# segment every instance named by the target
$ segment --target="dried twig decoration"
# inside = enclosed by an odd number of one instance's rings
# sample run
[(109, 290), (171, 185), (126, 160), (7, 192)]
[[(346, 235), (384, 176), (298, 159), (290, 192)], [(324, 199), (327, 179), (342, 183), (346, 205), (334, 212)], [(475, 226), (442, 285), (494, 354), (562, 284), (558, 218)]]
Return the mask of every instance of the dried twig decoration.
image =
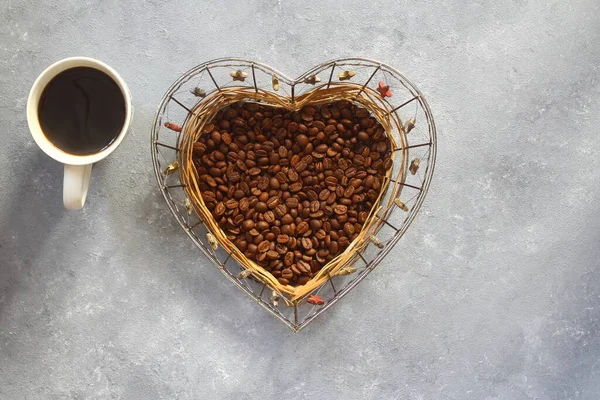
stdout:
[(250, 270), (244, 270), (242, 271), (236, 275), (236, 278), (242, 280), (240, 279), (244, 279), (252, 275), (252, 271)]
[(404, 133), (407, 134), (414, 128), (416, 123), (416, 119), (413, 117), (406, 122), (404, 126)]
[(239, 81), (244, 82), (248, 75), (247, 73), (240, 70), (235, 70), (237, 71), (232, 71), (231, 70), (230, 75), (233, 79), (233, 81)]
[(357, 268), (351, 266), (347, 266), (342, 268), (341, 268), (336, 275), (341, 276), (349, 275), (355, 273), (357, 270)]
[(419, 168), (420, 164), (420, 158), (416, 158), (412, 160), (410, 165), (409, 170), (412, 175), (415, 175)]
[(198, 87), (196, 87), (192, 89), (189, 91), (197, 97), (203, 98), (206, 97), (207, 93), (205, 91)]
[(164, 174), (166, 175), (170, 175), (174, 173), (180, 166), (179, 162), (177, 160), (168, 165), (168, 167), (164, 170)]
[(317, 83), (321, 81), (321, 78), (316, 75), (310, 75), (310, 76), (304, 79), (304, 83), (309, 84), (315, 85)]
[(406, 204), (402, 202), (399, 198), (395, 198), (397, 199), (394, 199), (394, 203), (401, 209), (406, 212), (410, 211), (409, 210), (409, 209), (406, 205)]
[(343, 71), (342, 73), (338, 74), (338, 77), (340, 81), (345, 81), (350, 79), (356, 75), (357, 74), (353, 71), (352, 71), (346, 70), (348, 71)]

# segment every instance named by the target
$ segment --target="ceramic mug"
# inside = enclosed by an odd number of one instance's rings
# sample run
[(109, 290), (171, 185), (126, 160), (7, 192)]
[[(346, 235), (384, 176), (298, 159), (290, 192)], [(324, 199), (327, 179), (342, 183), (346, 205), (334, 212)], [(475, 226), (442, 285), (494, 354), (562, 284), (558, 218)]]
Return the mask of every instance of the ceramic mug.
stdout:
[[(93, 58), (81, 57), (74, 57), (61, 60), (51, 65), (41, 73), (32, 86), (28, 99), (27, 108), (27, 118), (30, 131), (36, 143), (47, 155), (64, 164), (63, 201), (65, 209), (81, 209), (85, 202), (87, 195), (93, 163), (100, 161), (113, 152), (120, 144), (128, 131), (132, 118), (133, 110), (130, 92), (125, 82), (117, 72), (106, 64)], [(85, 155), (77, 155), (68, 153), (55, 146), (45, 135), (40, 124), (38, 110), (40, 99), (44, 89), (55, 76), (64, 71), (75, 67), (88, 67), (96, 69), (108, 75), (118, 86), (123, 96), (125, 107), (125, 118), (122, 128), (118, 135), (110, 145), (97, 153)]]

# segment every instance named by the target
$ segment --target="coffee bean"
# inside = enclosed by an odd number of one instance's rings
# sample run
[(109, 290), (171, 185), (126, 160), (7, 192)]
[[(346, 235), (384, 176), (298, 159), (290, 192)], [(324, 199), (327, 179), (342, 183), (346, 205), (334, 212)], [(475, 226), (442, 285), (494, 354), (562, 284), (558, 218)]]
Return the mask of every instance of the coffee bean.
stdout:
[(290, 192), (295, 193), (300, 191), (301, 189), (302, 191), (302, 183), (298, 182), (292, 183), (289, 187)]
[(223, 202), (218, 202), (213, 212), (213, 214), (217, 217), (219, 217), (223, 215), (226, 211), (226, 207)]
[(268, 250), (266, 256), (267, 254), (267, 258), (272, 259), (272, 260), (279, 259), (279, 253), (277, 251), (273, 250)]
[(265, 221), (270, 224), (271, 222), (272, 224), (275, 220), (275, 215), (273, 211), (268, 211), (263, 214), (263, 216)]
[(212, 153), (212, 157), (217, 161), (223, 161), (225, 159), (225, 155), (221, 152), (217, 150)]
[(388, 170), (392, 167), (393, 163), (392, 159), (388, 157), (387, 157), (384, 162), (383, 165), (384, 170)]
[(349, 179), (355, 177), (355, 176), (357, 173), (357, 169), (354, 167), (348, 167), (344, 172), (344, 176), (348, 178)]
[(217, 187), (217, 190), (223, 193), (228, 194), (229, 192), (229, 187), (225, 185), (221, 184), (220, 183)]
[(240, 211), (245, 212), (249, 209), (249, 205), (250, 203), (248, 199), (249, 198), (244, 198), (240, 199), (238, 204)]
[(300, 134), (296, 136), (296, 142), (297, 142), (299, 146), (304, 147), (309, 143), (309, 140), (307, 136), (303, 134)]
[(327, 144), (322, 143), (315, 147), (315, 151), (318, 153), (326, 153), (328, 148)]
[(222, 175), (222, 171), (218, 168), (214, 167), (210, 167), (212, 168), (209, 168), (208, 173), (213, 177), (217, 177)]
[(322, 223), (320, 219), (311, 219), (309, 223), (309, 225), (312, 231), (315, 232), (322, 228)]
[(291, 198), (286, 199), (285, 203), (286, 203), (287, 208), (293, 209), (298, 207), (298, 199), (294, 197), (289, 197)]
[(346, 234), (350, 235), (354, 234), (354, 225), (348, 222), (347, 221), (344, 225), (344, 229), (343, 229)]
[(310, 203), (310, 210), (311, 212), (315, 212), (320, 209), (320, 204), (318, 200), (315, 200)]
[(319, 194), (319, 200), (324, 201), (326, 201), (330, 195), (332, 193), (327, 189), (323, 189)]
[(299, 162), (301, 158), (299, 154), (295, 154), (291, 157), (290, 162), (290, 163), (293, 167), (294, 166)]
[(303, 172), (307, 167), (308, 165), (303, 159), (296, 164), (294, 168), (299, 173)]
[(309, 276), (303, 275), (298, 278), (296, 282), (299, 285), (304, 285), (310, 281), (311, 277)]
[(306, 262), (302, 260), (299, 260), (296, 265), (297, 265), (297, 267), (301, 272), (305, 274), (309, 274), (311, 272), (311, 268), (309, 264)]
[(302, 273), (298, 268), (296, 264), (292, 264), (290, 268), (292, 271), (294, 275), (301, 275)]
[(192, 151), (195, 156), (200, 157), (206, 152), (206, 149), (207, 147), (205, 143), (196, 142), (193, 144), (193, 148)]
[(293, 169), (289, 169), (287, 173), (287, 176), (291, 182), (295, 182), (298, 181), (299, 177), (298, 173), (297, 171)]
[(243, 191), (239, 189), (235, 189), (237, 190), (234, 190), (233, 195), (234, 199), (238, 200), (238, 202), (243, 198), (244, 198), (245, 195)]
[(231, 199), (226, 202), (225, 203), (226, 208), (230, 210), (237, 208), (239, 203), (235, 199)]
[(297, 226), (296, 231), (299, 235), (303, 235), (305, 233), (309, 230), (309, 226), (307, 222), (305, 221), (301, 221)]
[[(244, 216), (241, 214), (237, 214), (233, 219), (233, 224), (231, 225), (238, 226), (244, 221)], [(236, 212), (234, 209), (234, 213)]]
[(334, 176), (328, 176), (324, 181), (327, 186), (334, 186), (338, 184), (338, 179)]
[(315, 236), (318, 240), (324, 240), (327, 235), (325, 231), (326, 230), (320, 229), (316, 231)]
[(375, 177), (373, 181), (372, 189), (377, 190), (381, 187), (381, 180), (380, 182), (379, 178)]
[(280, 203), (280, 198), (276, 196), (273, 196), (268, 199), (266, 204), (269, 209), (273, 209), (277, 207)]
[(275, 206), (274, 212), (277, 218), (281, 218), (282, 217), (287, 213), (287, 209), (286, 205), (281, 204), (276, 207)]
[(269, 181), (269, 185), (271, 189), (277, 190), (280, 188), (280, 184), (279, 180), (274, 177), (271, 177)]
[(263, 231), (269, 229), (269, 225), (268, 222), (264, 221), (258, 221), (256, 224), (256, 229), (260, 230), (258, 231)]
[(266, 177), (262, 176), (257, 179), (257, 187), (260, 191), (264, 191), (268, 189), (269, 187), (269, 179)]
[(288, 245), (290, 249), (295, 249), (297, 247), (298, 243), (297, 239), (294, 237), (290, 237), (289, 242), (288, 240)]
[(288, 213), (281, 218), (281, 223), (285, 225), (288, 225), (293, 223), (294, 221), (294, 217)]
[(363, 171), (357, 171), (357, 173), (353, 176), (357, 179), (364, 179), (368, 176), (367, 171), (361, 170)]
[(349, 245), (349, 241), (348, 238), (344, 237), (340, 237), (338, 244), (342, 249), (348, 246)]
[(330, 254), (336, 254), (340, 251), (339, 250), (338, 242), (334, 241), (330, 241), (332, 242), (329, 245), (329, 250)]
[(310, 189), (306, 191), (306, 197), (309, 201), (313, 201), (318, 199), (318, 195), (317, 194), (314, 190)]
[(260, 213), (264, 213), (268, 208), (266, 203), (261, 201), (258, 201), (254, 207), (256, 211)]
[(277, 278), (278, 282), (283, 285), (287, 285), (289, 284), (289, 280), (281, 277)]
[(328, 205), (332, 204), (336, 201), (337, 197), (335, 193), (333, 192), (331, 193), (330, 193), (326, 200), (326, 202)]
[(368, 214), (368, 212), (366, 211), (360, 211), (358, 215), (358, 222), (362, 224), (363, 223), (367, 220)]
[(246, 164), (243, 160), (239, 159), (236, 162), (235, 160), (235, 165), (239, 170), (243, 171), (247, 171), (248, 169), (247, 165)]
[(289, 123), (287, 129), (288, 127), (288, 132), (293, 133), (297, 131), (298, 129), (298, 123), (297, 123), (293, 121)]
[(287, 158), (288, 155), (288, 151), (286, 147), (282, 146), (281, 145), (278, 149), (278, 154), (280, 158)]
[(333, 206), (333, 210), (336, 214), (341, 215), (346, 214), (347, 210), (347, 206), (339, 204)]
[(242, 226), (245, 231), (249, 231), (253, 229), (255, 225), (255, 223), (253, 220), (249, 219), (243, 222), (243, 226)]
[(213, 187), (213, 188), (217, 186), (217, 182), (212, 177), (208, 175), (204, 175), (204, 176), (200, 178), (202, 179), (209, 185), (207, 186)]
[(314, 219), (318, 219), (322, 218), (325, 213), (324, 210), (320, 210), (320, 209), (316, 211), (309, 214), (310, 217)]
[(355, 189), (354, 186), (348, 186), (344, 191), (344, 197), (347, 198), (351, 198), (353, 193)]
[(301, 242), (302, 247), (307, 250), (311, 249), (312, 247), (312, 242), (309, 238), (305, 237), (303, 237), (300, 242)]
[(267, 252), (269, 249), (271, 244), (269, 241), (265, 240), (259, 243), (257, 247), (257, 251), (261, 253)]
[(284, 265), (289, 266), (291, 266), (294, 260), (294, 253), (292, 252), (287, 252), (284, 257), (284, 262), (283, 260)]
[(277, 242), (283, 244), (285, 244), (289, 242), (290, 237), (288, 235), (284, 234), (281, 234), (277, 236)]

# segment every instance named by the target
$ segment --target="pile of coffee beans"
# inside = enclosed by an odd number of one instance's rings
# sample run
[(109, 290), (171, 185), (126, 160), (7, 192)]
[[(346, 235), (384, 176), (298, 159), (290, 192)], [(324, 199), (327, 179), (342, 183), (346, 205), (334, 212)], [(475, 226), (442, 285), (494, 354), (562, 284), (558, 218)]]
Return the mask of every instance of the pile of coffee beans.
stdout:
[(213, 216), (230, 240), (249, 258), (269, 271), (284, 285), (303, 285), (330, 260), (344, 250), (357, 237), (380, 191), (385, 173), (392, 165), (389, 139), (380, 123), (365, 109), (343, 100), (321, 106), (308, 106), (296, 111), (248, 102), (238, 102), (218, 112), (213, 121), (205, 126), (203, 133), (193, 147), (194, 162), (198, 175), (202, 197)]

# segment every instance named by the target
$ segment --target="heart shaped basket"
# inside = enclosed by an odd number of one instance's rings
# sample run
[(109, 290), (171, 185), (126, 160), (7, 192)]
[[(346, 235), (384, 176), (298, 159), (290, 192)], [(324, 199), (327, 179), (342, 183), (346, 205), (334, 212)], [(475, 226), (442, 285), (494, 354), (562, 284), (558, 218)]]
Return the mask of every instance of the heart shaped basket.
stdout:
[[(436, 131), (429, 107), (419, 90), (396, 70), (380, 62), (359, 58), (350, 58), (328, 61), (293, 79), (264, 64), (248, 60), (231, 58), (209, 61), (190, 70), (171, 86), (160, 103), (152, 128), (152, 158), (159, 187), (171, 211), (182, 227), (198, 247), (231, 281), (294, 331), (299, 331), (344, 296), (373, 270), (403, 235), (416, 215), (426, 195), (434, 169), (436, 150)], [(380, 196), (357, 238), (347, 248), (324, 267), (307, 284), (295, 287), (280, 284), (271, 274), (249, 259), (230, 242), (206, 208), (200, 193), (192, 160), (193, 144), (218, 111), (237, 101), (255, 102), (296, 111), (306, 105), (320, 105), (340, 100), (347, 101), (365, 108), (382, 124), (391, 143), (392, 168), (388, 170), (381, 187)]]

